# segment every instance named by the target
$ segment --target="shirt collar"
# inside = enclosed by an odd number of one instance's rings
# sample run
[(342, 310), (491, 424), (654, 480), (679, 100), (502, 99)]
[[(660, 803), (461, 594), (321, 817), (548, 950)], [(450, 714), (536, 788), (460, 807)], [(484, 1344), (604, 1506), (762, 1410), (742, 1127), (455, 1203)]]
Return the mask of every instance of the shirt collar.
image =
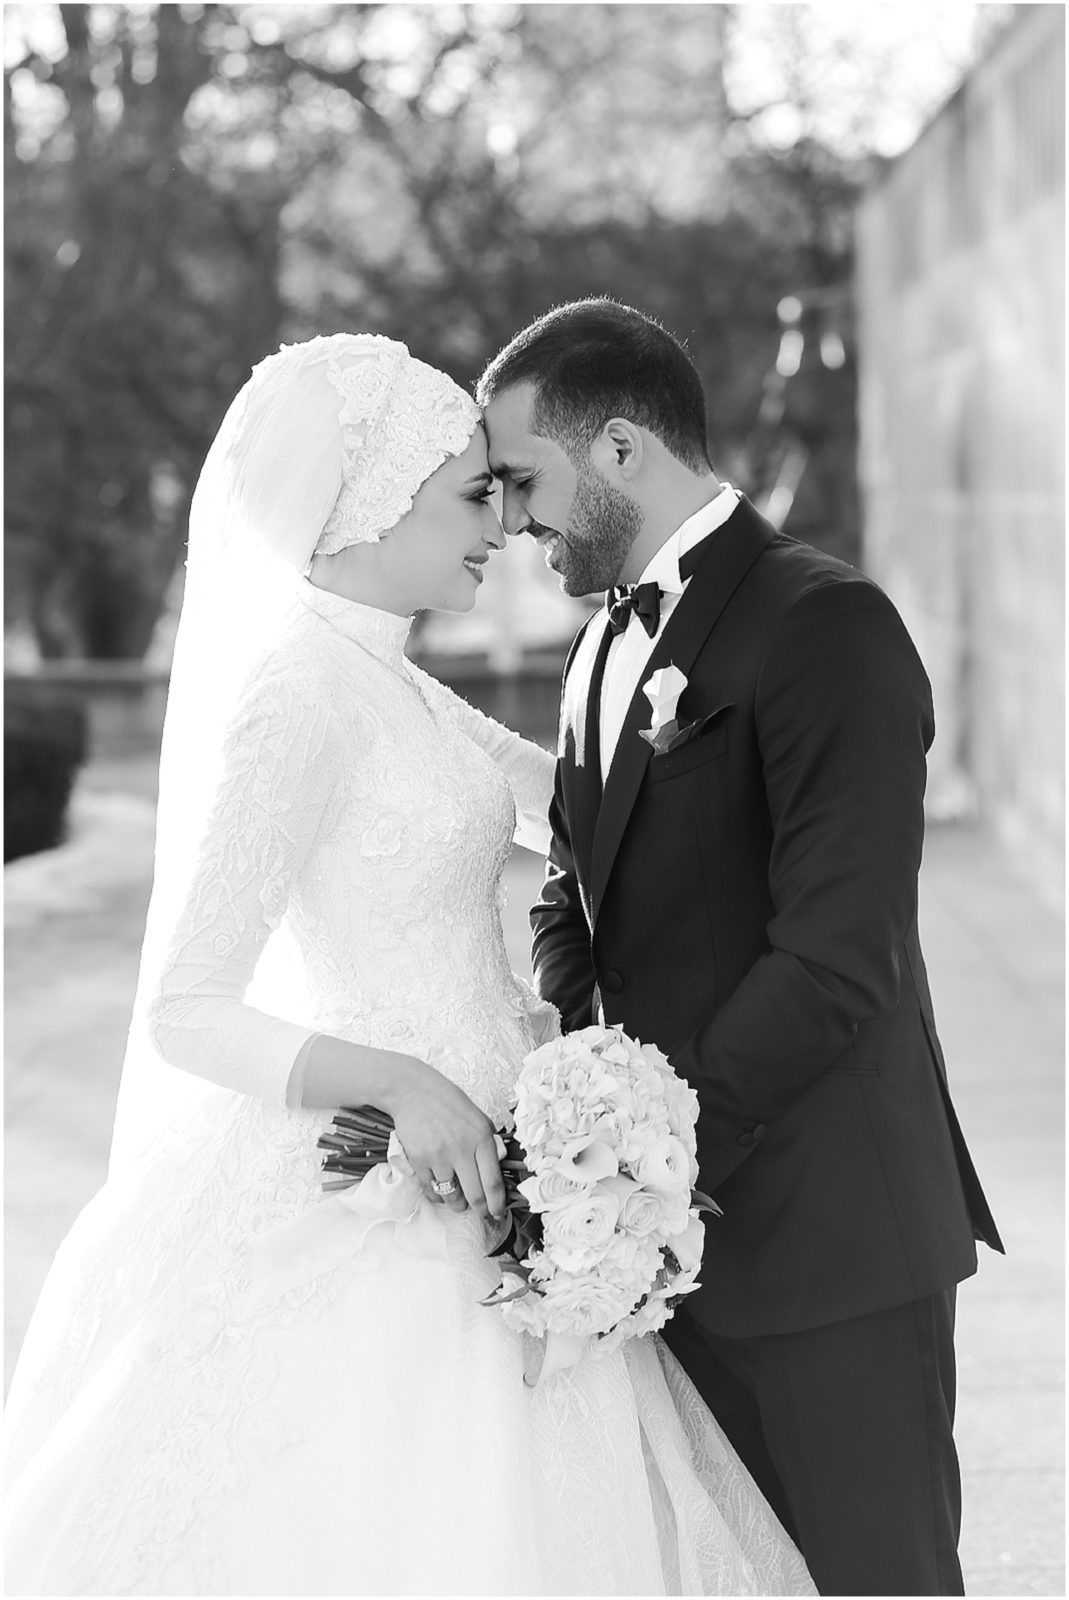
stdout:
[(672, 533), (651, 559), (641, 576), (640, 582), (656, 581), (667, 596), (682, 594), (686, 586), (679, 573), (679, 559), (702, 540), (717, 530), (731, 515), (739, 501), (739, 494), (730, 484), (724, 484), (718, 493)]

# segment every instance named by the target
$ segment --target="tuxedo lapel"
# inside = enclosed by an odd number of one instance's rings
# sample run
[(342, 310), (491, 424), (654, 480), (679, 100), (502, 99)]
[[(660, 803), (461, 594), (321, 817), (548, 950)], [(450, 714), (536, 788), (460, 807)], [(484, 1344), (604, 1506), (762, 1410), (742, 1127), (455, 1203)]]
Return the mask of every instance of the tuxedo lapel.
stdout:
[(651, 720), (651, 707), (642, 687), (654, 671), (671, 664), (687, 675), (734, 592), (776, 533), (746, 499), (742, 499), (728, 521), (711, 537), (685, 593), (668, 620), (663, 633), (646, 664), (627, 711), (605, 783), (590, 856), (591, 923), (596, 918), (626, 825), (633, 809), (653, 749), (638, 733)]
[(595, 614), (578, 644), (564, 687), (560, 750), (565, 806), (580, 889), (590, 915), (589, 895), (591, 852), (602, 794), (599, 742), (599, 705), (601, 688), (612, 635), (605, 614)]

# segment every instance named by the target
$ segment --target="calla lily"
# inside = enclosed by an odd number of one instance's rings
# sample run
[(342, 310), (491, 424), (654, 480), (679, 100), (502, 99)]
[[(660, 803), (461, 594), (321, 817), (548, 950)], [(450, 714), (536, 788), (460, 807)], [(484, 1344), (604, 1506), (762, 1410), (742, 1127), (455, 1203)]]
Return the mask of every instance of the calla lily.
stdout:
[(564, 1370), (576, 1364), (581, 1358), (591, 1341), (585, 1337), (573, 1337), (551, 1332), (546, 1335), (544, 1346), (539, 1342), (524, 1373), (524, 1383), (529, 1388), (534, 1389), (543, 1381), (558, 1371)]
[(622, 1173), (600, 1180), (600, 1187), (616, 1195), (619, 1199), (622, 1207), (628, 1196), (640, 1187), (636, 1180)]
[(672, 664), (654, 672), (643, 686), (643, 690), (650, 702), (656, 720), (661, 726), (675, 716), (677, 703), (687, 684), (686, 675)]
[(619, 1162), (616, 1155), (608, 1145), (592, 1136), (567, 1141), (561, 1155), (553, 1164), (555, 1170), (582, 1183), (593, 1183), (617, 1175), (619, 1171)]
[(699, 1216), (692, 1216), (685, 1230), (672, 1238), (672, 1251), (681, 1268), (685, 1272), (696, 1269), (701, 1262), (704, 1245), (705, 1228)]

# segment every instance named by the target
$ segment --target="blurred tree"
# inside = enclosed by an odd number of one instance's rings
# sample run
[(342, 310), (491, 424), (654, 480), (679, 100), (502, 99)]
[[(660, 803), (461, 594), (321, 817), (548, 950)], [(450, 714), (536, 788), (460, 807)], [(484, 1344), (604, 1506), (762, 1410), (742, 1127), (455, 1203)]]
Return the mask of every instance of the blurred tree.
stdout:
[[(141, 655), (180, 555), (191, 484), (225, 407), (253, 363), (286, 339), (359, 326), (394, 334), (466, 383), (516, 328), (563, 298), (606, 292), (649, 309), (688, 342), (708, 387), (713, 458), (725, 474), (789, 516), (789, 528), (850, 556), (857, 523), (849, 298), (852, 200), (864, 171), (865, 127), (838, 151), (828, 130), (826, 81), (842, 67), (842, 40), (819, 38), (801, 15), (820, 8), (711, 5), (89, 5), (6, 7), (8, 615), (26, 618), (45, 654)], [(851, 65), (866, 115), (881, 97), (880, 52)], [(755, 92), (751, 11), (792, 13), (769, 27)], [(797, 322), (782, 323), (776, 305), (796, 297)]]
[[(282, 313), (279, 291), (280, 216), (289, 176), (269, 169), (242, 185), (198, 169), (186, 156), (187, 118), (194, 96), (226, 67), (228, 41), (215, 7), (124, 8), (65, 4), (57, 9), (61, 31), (51, 56), (27, 44), (6, 75), (7, 532), (14, 606), (27, 614), (44, 655), (140, 656), (147, 646), (182, 540), (192, 480), (227, 403), (254, 361), (276, 342)], [(52, 126), (20, 128), (11, 108), (29, 78), (52, 89), (59, 111)]]
[[(770, 427), (757, 425), (765, 387), (775, 368), (780, 335), (776, 304), (788, 294), (845, 285), (852, 271), (850, 214), (863, 167), (809, 140), (780, 153), (769, 150), (757, 131), (757, 113), (735, 114), (724, 90), (731, 6), (661, 6), (664, 27), (653, 28), (647, 5), (440, 8), (419, 30), (411, 7), (403, 30), (384, 36), (349, 18), (341, 66), (336, 30), (334, 66), (323, 67), (312, 34), (292, 45), (324, 81), (348, 95), (374, 136), (339, 149), (336, 163), (320, 170), (292, 210), (287, 297), (304, 331), (354, 325), (361, 315), (468, 382), (514, 330), (557, 301), (604, 292), (648, 309), (688, 341), (709, 393), (713, 458), (734, 480), (769, 503), (785, 460), (808, 462), (806, 484), (791, 506), (792, 528), (850, 559), (858, 552), (853, 370), (847, 336), (840, 365), (827, 369), (813, 343)], [(372, 48), (378, 53), (378, 75), (351, 63)], [(821, 403), (804, 400), (815, 382)], [(817, 465), (823, 494), (812, 495)]]
[(8, 446), (8, 541), (19, 578), (15, 593), (28, 607), (43, 653), (136, 656), (144, 651), (173, 568), (194, 472), (227, 400), (252, 361), (278, 333), (278, 194), (227, 194), (183, 162), (184, 122), (189, 104), (213, 71), (209, 9), (162, 6), (156, 11), (66, 4), (59, 9), (64, 47), (53, 62), (28, 49), (7, 76), (11, 84), (30, 73), (61, 93), (65, 113), (53, 129), (25, 150), (9, 131), (6, 206)]

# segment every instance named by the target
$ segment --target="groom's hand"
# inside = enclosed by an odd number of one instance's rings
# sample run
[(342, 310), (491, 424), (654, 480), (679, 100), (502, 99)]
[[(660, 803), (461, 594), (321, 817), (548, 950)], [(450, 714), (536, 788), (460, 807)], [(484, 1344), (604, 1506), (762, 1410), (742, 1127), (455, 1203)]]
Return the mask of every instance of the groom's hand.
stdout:
[[(481, 1218), (504, 1215), (506, 1199), (492, 1123), (461, 1088), (428, 1063), (406, 1056), (391, 1085), (384, 1108), (392, 1116), (399, 1140), (416, 1175), (431, 1198), (456, 1211), (471, 1207)], [(456, 1183), (456, 1192), (444, 1196), (435, 1190), (435, 1183)]]
[[(535, 988), (540, 997), (553, 1003), (559, 1010), (562, 1030), (566, 1032), (588, 1026), (594, 1018), (595, 977), (591, 949), (591, 932), (583, 905), (565, 803), (562, 778), (563, 762), (558, 761), (549, 817), (552, 838), (541, 893), (530, 914), (532, 933), (532, 960)], [(576, 651), (573, 645), (565, 675)]]

